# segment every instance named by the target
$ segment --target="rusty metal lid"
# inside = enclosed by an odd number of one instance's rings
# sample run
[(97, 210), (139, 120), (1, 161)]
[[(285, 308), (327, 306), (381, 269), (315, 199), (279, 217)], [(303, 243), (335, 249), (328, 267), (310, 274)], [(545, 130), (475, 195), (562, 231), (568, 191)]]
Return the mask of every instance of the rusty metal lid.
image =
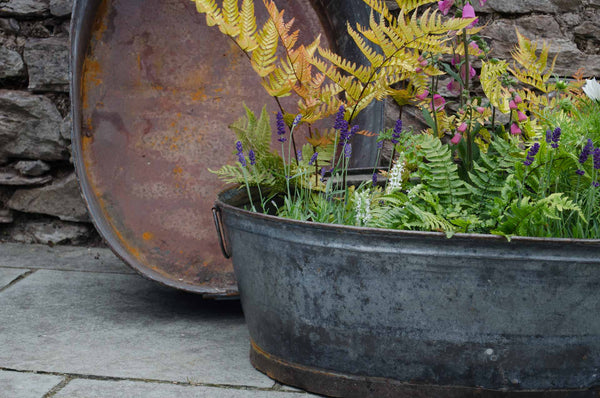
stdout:
[[(223, 184), (209, 171), (234, 160), (231, 146), (236, 136), (226, 127), (242, 115), (244, 101), (257, 113), (266, 103), (272, 112), (277, 109), (274, 100), (266, 95), (243, 53), (214, 27), (207, 27), (203, 16), (197, 13), (194, 2), (186, 0), (75, 0), (71, 25), (71, 81), (73, 128), (72, 146), (74, 162), (82, 191), (96, 228), (116, 254), (145, 277), (175, 288), (202, 294), (207, 297), (236, 297), (238, 293), (232, 263), (221, 255), (210, 209)], [(307, 44), (321, 33), (324, 46), (330, 42), (342, 49), (347, 46), (334, 31), (345, 31), (345, 21), (361, 12), (366, 19), (369, 11), (361, 0), (275, 0), (280, 9), (285, 9), (287, 18), (293, 17), (305, 36), (299, 39)], [(257, 12), (267, 16), (257, 1)], [(382, 119), (377, 111), (374, 121)], [(288, 102), (289, 109), (294, 109), (293, 102)]]
[[(75, 2), (72, 23), (71, 79), (73, 119), (73, 156), (83, 195), (97, 229), (114, 251), (129, 265), (146, 277), (172, 287), (213, 297), (237, 296), (237, 286), (230, 261), (223, 258), (220, 251), (210, 209), (223, 185), (208, 169), (217, 169), (232, 157), (233, 133), (226, 127), (243, 114), (242, 101), (258, 113), (265, 103), (275, 110), (274, 101), (266, 95), (243, 53), (216, 29), (206, 27), (203, 16), (197, 13), (193, 2), (186, 0), (91, 0)], [(326, 31), (308, 0), (285, 0), (278, 2), (310, 38)]]

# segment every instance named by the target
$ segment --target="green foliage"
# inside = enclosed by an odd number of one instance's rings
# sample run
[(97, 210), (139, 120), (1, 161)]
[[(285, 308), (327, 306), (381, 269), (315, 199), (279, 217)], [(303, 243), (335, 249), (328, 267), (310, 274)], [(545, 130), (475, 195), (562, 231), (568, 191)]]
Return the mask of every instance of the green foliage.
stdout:
[(441, 204), (445, 205), (458, 203), (456, 202), (469, 193), (464, 181), (459, 178), (457, 165), (453, 162), (452, 155), (448, 147), (442, 144), (438, 138), (425, 134), (418, 137), (417, 143), (423, 156), (426, 161), (421, 164), (419, 170), (423, 183), (427, 186), (430, 193), (437, 196)]
[[(274, 208), (278, 215), (301, 220), (399, 229), (441, 231), (449, 236), (458, 232), (494, 233), (510, 237), (516, 235), (583, 238), (600, 238), (600, 189), (594, 185), (600, 181), (600, 174), (589, 159), (581, 165), (579, 155), (589, 138), (600, 147), (600, 103), (584, 99), (580, 89), (581, 77), (573, 83), (552, 81), (555, 58), (549, 62), (549, 46), (534, 43), (517, 32), (517, 45), (512, 54), (513, 62), (489, 59), (486, 44), (471, 25), (474, 20), (454, 16), (442, 17), (435, 7), (436, 0), (396, 0), (401, 10), (390, 12), (384, 0), (363, 0), (372, 11), (367, 25), (347, 26), (348, 34), (368, 62), (356, 64), (321, 46), (319, 37), (308, 45), (298, 43), (299, 33), (272, 0), (262, 0), (269, 18), (258, 24), (252, 0), (223, 0), (220, 7), (215, 0), (193, 0), (209, 26), (216, 26), (245, 52), (266, 91), (273, 97), (298, 96), (298, 113), (282, 112), (287, 128), (307, 130), (307, 143), (297, 147), (294, 132), (279, 153), (271, 150), (272, 131), (265, 107), (258, 118), (245, 106), (245, 116), (230, 126), (247, 154), (250, 149), (256, 154), (256, 163), (244, 167), (238, 162), (215, 171), (226, 182), (245, 185), (250, 196), (258, 194), (263, 209)], [(342, 104), (345, 108), (344, 119), (349, 122), (371, 102), (390, 96), (401, 105), (418, 105), (429, 128), (419, 134), (404, 132), (400, 138), (389, 131), (380, 134), (378, 141), (394, 141), (390, 171), (379, 171), (379, 185), (368, 180), (356, 187), (348, 184), (348, 161), (340, 131), (317, 130), (312, 123), (336, 113)], [(440, 75), (450, 77), (460, 86), (458, 103), (449, 107), (439, 95)], [(474, 96), (479, 86), (470, 76), (471, 57), (481, 58), (480, 82), (487, 99)], [(545, 129), (563, 128), (560, 140), (548, 140)], [(499, 125), (495, 111), (511, 114), (510, 125)], [(302, 115), (301, 125), (291, 123), (297, 113)], [(445, 58), (453, 56), (452, 66)], [(320, 174), (322, 168), (332, 175)]]
[(494, 233), (509, 236), (515, 235), (524, 236), (533, 236), (552, 237), (554, 234), (550, 226), (552, 221), (560, 220), (561, 214), (566, 211), (573, 211), (582, 222), (586, 221), (579, 206), (562, 194), (558, 193), (554, 193), (537, 201), (527, 196), (520, 199), (515, 199), (511, 204), (507, 213), (504, 217), (497, 230), (491, 231)]
[[(273, 189), (284, 187), (284, 178), (279, 172), (282, 168), (282, 159), (278, 154), (270, 150), (271, 136), (271, 130), (269, 116), (264, 106), (258, 119), (248, 107), (244, 105), (246, 115), (231, 125), (230, 127), (234, 132), (247, 154), (249, 150), (254, 150), (256, 157), (256, 164), (245, 169), (237, 161), (235, 165), (226, 165), (215, 171), (210, 171), (216, 174), (227, 183), (259, 185)], [(237, 153), (234, 148), (232, 153)]]

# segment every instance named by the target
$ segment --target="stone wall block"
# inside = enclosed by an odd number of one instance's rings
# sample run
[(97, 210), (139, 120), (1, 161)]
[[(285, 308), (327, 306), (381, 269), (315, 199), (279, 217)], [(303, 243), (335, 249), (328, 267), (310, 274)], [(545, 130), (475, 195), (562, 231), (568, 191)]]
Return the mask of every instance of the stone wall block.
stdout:
[(72, 8), (73, 0), (51, 0), (49, 5), (51, 14), (60, 17), (64, 17), (70, 15)]
[(23, 16), (40, 16), (47, 14), (50, 8), (49, 0), (2, 0), (0, 3), (0, 14)]
[(59, 160), (68, 159), (67, 142), (61, 137), (60, 130), (63, 119), (52, 101), (43, 96), (38, 96), (24, 92), (8, 90), (0, 90), (0, 108), (2, 112), (0, 116), (0, 160), (12, 157), (16, 158), (50, 160)]
[(511, 59), (511, 53), (517, 41), (515, 28), (518, 28), (519, 32), (528, 38), (539, 43), (539, 49), (545, 40), (549, 47), (549, 56), (550, 60), (558, 54), (555, 72), (559, 75), (570, 76), (580, 68), (584, 68), (587, 75), (600, 75), (600, 55), (591, 55), (581, 52), (575, 43), (562, 34), (560, 27), (555, 18), (549, 15), (536, 15), (510, 20), (501, 19), (492, 22), (482, 34), (492, 40), (493, 56), (506, 59)]
[(52, 215), (66, 221), (88, 222), (90, 220), (88, 215), (86, 206), (80, 194), (79, 185), (74, 173), (72, 173), (64, 177), (56, 180), (49, 185), (39, 188), (17, 190), (7, 203), (7, 207), (21, 212)]
[(46, 176), (26, 176), (21, 174), (16, 170), (12, 168), (0, 168), (0, 185), (17, 186), (40, 185), (50, 182), (53, 178), (50, 175)]
[(45, 162), (39, 160), (31, 161), (23, 160), (19, 161), (13, 165), (13, 168), (18, 171), (21, 175), (26, 176), (31, 176), (36, 177), (40, 176), (44, 174), (50, 170), (50, 166)]
[(24, 63), (22, 59), (20, 54), (16, 51), (9, 49), (5, 47), (0, 47), (0, 80), (5, 78), (23, 76), (25, 73)]
[(55, 219), (45, 218), (40, 220), (23, 220), (10, 227), (5, 229), (4, 234), (8, 235), (14, 241), (24, 243), (55, 244), (61, 244), (65, 243), (74, 244), (79, 244), (87, 242), (93, 233), (92, 226), (87, 224), (65, 222)]
[(67, 92), (69, 85), (69, 76), (68, 72), (69, 64), (69, 42), (67, 38), (51, 37), (44, 39), (34, 39), (28, 40), (25, 46), (24, 53), (25, 62), (29, 72), (29, 89), (35, 91), (54, 91)]

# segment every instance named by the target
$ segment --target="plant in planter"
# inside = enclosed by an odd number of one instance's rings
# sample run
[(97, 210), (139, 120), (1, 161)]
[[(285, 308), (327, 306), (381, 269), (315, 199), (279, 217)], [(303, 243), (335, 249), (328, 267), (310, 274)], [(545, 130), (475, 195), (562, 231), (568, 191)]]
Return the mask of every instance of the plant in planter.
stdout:
[[(470, 1), (397, 1), (400, 10), (392, 13), (381, 0), (363, 0), (372, 9), (368, 26), (348, 26), (348, 32), (369, 63), (357, 65), (319, 46), (319, 39), (306, 46), (297, 44), (298, 34), (271, 0), (263, 0), (270, 17), (257, 29), (253, 1), (225, 0), (221, 8), (212, 0), (195, 0), (199, 11), (240, 47), (274, 99), (293, 94), (299, 96), (297, 113), (281, 108), (273, 131), (265, 109), (258, 118), (250, 111), (232, 126), (238, 138), (235, 146), (238, 162), (215, 171), (226, 181), (239, 184), (243, 189), (226, 191), (217, 202), (226, 227), (243, 304), (253, 342), (252, 359), (255, 366), (279, 380), (325, 394), (361, 396), (433, 395), (456, 396), (479, 393), (478, 389), (539, 390), (541, 395), (552, 389), (587, 389), (600, 384), (600, 321), (595, 319), (600, 303), (594, 284), (600, 282), (600, 174), (600, 107), (597, 82), (576, 77), (571, 83), (552, 77), (554, 59), (548, 66), (548, 50), (518, 34), (512, 62), (490, 58)], [(389, 131), (370, 133), (351, 123), (355, 116), (372, 101), (391, 96), (402, 106), (418, 106), (428, 126), (422, 132), (403, 127), (401, 118)], [(349, 183), (348, 166), (354, 134), (364, 134), (393, 147), (389, 168), (374, 164), (372, 178), (357, 184)], [(449, 79), (446, 90), (457, 94), (453, 102), (439, 94), (443, 79)], [(333, 116), (333, 129), (317, 129), (315, 122)], [(270, 149), (272, 133), (282, 145), (279, 153)], [(305, 134), (307, 143), (299, 147), (298, 135)], [(480, 77), (473, 65), (481, 67)]]

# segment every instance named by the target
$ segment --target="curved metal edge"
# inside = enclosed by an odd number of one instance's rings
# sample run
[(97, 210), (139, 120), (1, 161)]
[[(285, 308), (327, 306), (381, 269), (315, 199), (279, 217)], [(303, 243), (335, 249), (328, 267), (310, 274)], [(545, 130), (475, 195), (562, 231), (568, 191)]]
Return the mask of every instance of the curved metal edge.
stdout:
[(230, 199), (234, 198), (238, 199), (243, 196), (245, 191), (238, 188), (229, 188), (220, 192), (214, 204), (229, 212), (274, 223), (287, 223), (290, 225), (315, 228), (321, 230), (329, 230), (335, 232), (351, 232), (363, 234), (410, 237), (426, 239), (436, 239), (441, 240), (464, 239), (492, 242), (503, 242), (508, 245), (512, 242), (527, 243), (558, 244), (563, 245), (572, 243), (581, 245), (597, 247), (600, 249), (600, 239), (549, 238), (516, 236), (511, 238), (510, 242), (506, 237), (490, 234), (464, 233), (455, 233), (451, 238), (447, 238), (446, 234), (439, 232), (419, 231), (401, 230), (366, 227), (360, 227), (337, 224), (327, 224), (310, 221), (304, 221), (289, 219), (267, 214), (256, 213), (236, 206), (245, 204)]
[(91, 216), (92, 222), (98, 232), (115, 254), (119, 258), (143, 277), (147, 279), (168, 287), (196, 294), (201, 294), (203, 298), (214, 299), (235, 299), (239, 298), (238, 290), (212, 288), (207, 286), (179, 283), (165, 277), (159, 273), (142, 264), (126, 250), (114, 232), (113, 228), (107, 220), (96, 198), (87, 176), (83, 159), (81, 134), (82, 114), (81, 100), (83, 87), (82, 82), (83, 77), (82, 72), (85, 58), (92, 35), (92, 29), (98, 9), (104, 0), (74, 0), (70, 27), (71, 43), (70, 66), (69, 78), (70, 82), (72, 129), (71, 133), (72, 153), (76, 176), (79, 182), (80, 192)]
[(333, 397), (358, 398), (370, 397), (387, 398), (507, 398), (597, 398), (600, 394), (600, 389), (596, 388), (584, 390), (519, 390), (507, 391), (493, 390), (475, 387), (430, 385), (401, 382), (397, 380), (365, 376), (358, 376), (334, 372), (289, 362), (269, 354), (263, 350), (251, 339), (250, 361), (255, 368), (275, 380), (311, 392)]

